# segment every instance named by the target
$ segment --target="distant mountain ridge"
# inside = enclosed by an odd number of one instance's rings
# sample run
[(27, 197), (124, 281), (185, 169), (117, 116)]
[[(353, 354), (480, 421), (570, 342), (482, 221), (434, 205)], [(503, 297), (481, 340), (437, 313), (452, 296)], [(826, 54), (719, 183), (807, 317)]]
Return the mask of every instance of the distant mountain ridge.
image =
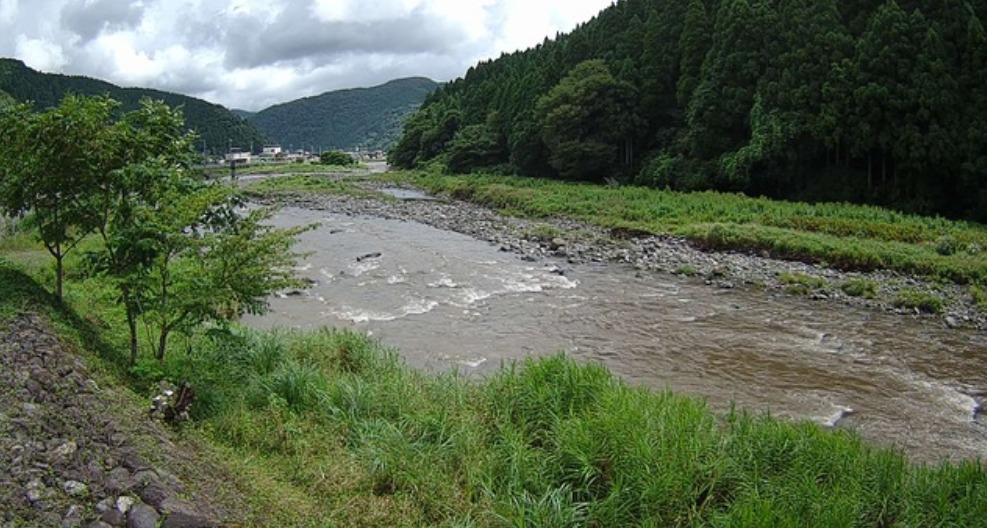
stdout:
[(271, 140), (286, 148), (340, 149), (347, 150), (358, 148), (365, 150), (387, 149), (400, 136), (405, 119), (424, 103), (426, 96), (440, 87), (439, 83), (423, 77), (413, 77), (395, 80), (374, 87), (339, 90), (276, 105), (255, 113), (239, 110), (234, 112), (252, 123)]
[(20, 102), (32, 101), (38, 109), (56, 106), (67, 93), (74, 93), (84, 95), (106, 95), (122, 103), (124, 110), (131, 110), (137, 107), (141, 99), (146, 97), (163, 101), (170, 106), (183, 108), (187, 126), (199, 134), (197, 149), (201, 150), (203, 145), (212, 152), (225, 152), (230, 144), (244, 149), (261, 147), (268, 140), (253, 124), (229, 111), (225, 107), (192, 97), (158, 90), (139, 88), (123, 88), (104, 81), (82, 76), (72, 76), (39, 72), (30, 68), (20, 60), (0, 58), (0, 106), (3, 106), (4, 94)]

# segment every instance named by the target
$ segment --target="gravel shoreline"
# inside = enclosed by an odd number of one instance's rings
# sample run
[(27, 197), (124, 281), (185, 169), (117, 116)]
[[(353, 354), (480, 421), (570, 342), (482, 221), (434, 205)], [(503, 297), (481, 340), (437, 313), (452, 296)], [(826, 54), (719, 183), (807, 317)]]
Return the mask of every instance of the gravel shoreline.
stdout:
[[(816, 302), (881, 310), (938, 323), (949, 328), (987, 329), (987, 316), (975, 307), (965, 286), (940, 283), (887, 271), (847, 272), (799, 262), (775, 259), (763, 254), (739, 252), (706, 251), (679, 237), (646, 235), (605, 229), (586, 223), (565, 219), (530, 220), (504, 216), (479, 204), (449, 199), (395, 199), (385, 196), (378, 198), (340, 195), (282, 192), (255, 198), (261, 204), (300, 207), (354, 216), (366, 216), (417, 222), (487, 241), (530, 262), (552, 262), (561, 266), (591, 263), (609, 263), (623, 265), (636, 274), (666, 273), (691, 276), (714, 288), (726, 289), (743, 288), (762, 291), (767, 295), (797, 295)], [(943, 310), (935, 314), (922, 313), (917, 309), (896, 307), (895, 302), (904, 289), (935, 295), (942, 300)], [(876, 285), (876, 295), (871, 299), (847, 295), (840, 286), (851, 280), (869, 281)], [(411, 194), (425, 192), (412, 186), (367, 181), (358, 184), (370, 191), (401, 189)], [(341, 180), (354, 175), (340, 175)]]

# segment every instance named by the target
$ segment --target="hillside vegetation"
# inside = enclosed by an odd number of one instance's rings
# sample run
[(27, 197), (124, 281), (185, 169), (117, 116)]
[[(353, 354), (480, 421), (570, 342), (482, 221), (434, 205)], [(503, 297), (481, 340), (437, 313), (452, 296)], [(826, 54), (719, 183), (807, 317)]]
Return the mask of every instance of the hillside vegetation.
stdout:
[(610, 178), (677, 190), (711, 189), (782, 198), (869, 202), (911, 211), (987, 220), (987, 93), (987, 57), (987, 3), (962, 0), (869, 0), (864, 2), (735, 0), (622, 0), (571, 32), (530, 49), (479, 64), (432, 95), (408, 122), (390, 160), (399, 168), (437, 164), (458, 173), (482, 170), (600, 182)]
[(355, 149), (372, 150), (388, 148), (395, 142), (407, 117), (419, 107), (427, 95), (438, 87), (437, 83), (425, 78), (409, 78), (392, 81), (374, 88), (360, 88), (329, 92), (274, 106), (255, 114), (242, 113), (267, 136), (284, 147), (304, 148)]
[[(225, 152), (230, 144), (247, 150), (252, 145), (259, 149), (265, 142), (265, 138), (252, 124), (238, 117), (223, 107), (203, 100), (178, 94), (143, 88), (124, 88), (99, 80), (86, 77), (43, 73), (33, 70), (20, 61), (11, 59), (0, 59), (0, 89), (21, 102), (33, 101), (35, 109), (40, 110), (57, 106), (66, 94), (89, 95), (106, 95), (122, 103), (122, 111), (132, 111), (139, 108), (141, 99), (146, 98), (163, 102), (172, 107), (181, 107), (188, 127), (196, 132), (199, 137), (195, 149), (201, 152), (204, 143), (208, 151), (216, 153)], [(0, 106), (3, 98), (0, 94)]]

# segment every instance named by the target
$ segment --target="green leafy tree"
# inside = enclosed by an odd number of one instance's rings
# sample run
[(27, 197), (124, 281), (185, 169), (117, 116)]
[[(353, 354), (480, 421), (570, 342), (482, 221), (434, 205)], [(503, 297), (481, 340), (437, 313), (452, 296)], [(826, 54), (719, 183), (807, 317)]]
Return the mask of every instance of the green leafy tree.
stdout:
[[(987, 89), (987, 56), (983, 25), (987, 3), (968, 0), (862, 0), (855, 2), (792, 0), (621, 0), (567, 34), (559, 34), (529, 50), (482, 62), (429, 96), (419, 112), (410, 119), (395, 156), (405, 167), (443, 164), (459, 172), (492, 165), (526, 175), (600, 179), (639, 169), (638, 182), (692, 190), (715, 189), (798, 199), (871, 201), (905, 209), (984, 219), (987, 215)], [(608, 98), (581, 97), (592, 76), (582, 81), (572, 74), (577, 64), (600, 59), (619, 84), (630, 85), (629, 112), (618, 109), (610, 114), (633, 125), (628, 136), (612, 138), (613, 124), (595, 114)], [(620, 163), (640, 159), (646, 163)]]
[[(749, 141), (751, 134), (750, 112), (754, 104), (756, 84), (764, 72), (763, 36), (756, 11), (749, 0), (722, 0), (718, 9), (711, 49), (704, 61), (701, 78), (693, 94), (688, 112), (689, 133), (687, 142), (691, 155), (702, 160), (713, 160), (725, 153), (731, 152)], [(740, 191), (748, 182), (731, 180), (728, 176), (724, 185)]]
[(262, 313), (266, 308), (266, 298), (276, 290), (298, 285), (291, 271), (296, 256), (291, 249), (295, 236), (302, 229), (278, 230), (265, 225), (274, 210), (261, 208), (241, 213), (242, 201), (232, 186), (217, 182), (207, 183), (174, 166), (158, 163), (129, 166), (127, 170), (158, 181), (155, 197), (147, 196), (139, 203), (130, 223), (120, 226), (121, 231), (115, 239), (125, 238), (145, 259), (122, 279), (135, 294), (140, 315), (156, 330), (155, 357), (161, 361), (165, 356), (169, 336), (176, 330), (188, 332), (206, 321), (226, 322), (247, 313)]
[(25, 105), (8, 108), (0, 117), (0, 134), (4, 139), (4, 148), (0, 150), (0, 209), (9, 214), (32, 213), (42, 243), (55, 260), (56, 272), (55, 296), (61, 300), (63, 295), (64, 258), (77, 244), (97, 227), (98, 219), (91, 200), (106, 173), (116, 167), (114, 146), (108, 133), (111, 116), (118, 104), (104, 97), (88, 98), (68, 96), (56, 107), (41, 113), (34, 113)]
[(866, 156), (868, 169), (868, 188), (874, 187), (874, 181), (878, 175), (882, 186), (894, 177), (894, 163), (896, 156), (902, 153), (906, 142), (905, 135), (909, 133), (908, 122), (918, 100), (919, 92), (913, 83), (913, 77), (919, 70), (918, 61), (926, 38), (927, 26), (920, 12), (905, 13), (894, 0), (890, 0), (879, 8), (871, 19), (866, 31), (858, 42), (854, 64), (854, 90), (852, 103), (858, 120), (852, 147), (855, 152)]
[(677, 97), (680, 107), (686, 107), (699, 81), (703, 61), (710, 46), (710, 24), (703, 0), (689, 0), (685, 17), (683, 30), (680, 39), (681, 58), (680, 65), (680, 75), (677, 82)]
[(320, 163), (324, 165), (346, 167), (352, 166), (356, 164), (356, 160), (347, 153), (339, 151), (327, 151), (320, 154)]
[(105, 124), (103, 133), (117, 169), (106, 172), (87, 200), (95, 214), (93, 223), (104, 244), (92, 259), (96, 266), (118, 289), (127, 319), (131, 364), (136, 362), (138, 354), (138, 322), (142, 319), (157, 331), (154, 356), (163, 360), (169, 337), (174, 330), (190, 330), (206, 320), (226, 321), (247, 313), (257, 313), (265, 307), (266, 299), (273, 291), (294, 284), (290, 271), (296, 255), (290, 251), (295, 235), (302, 230), (277, 230), (265, 225), (271, 210), (242, 211), (244, 205), (235, 188), (223, 183), (206, 181), (189, 169), (194, 136), (186, 133), (181, 113), (160, 102), (144, 101), (138, 110), (124, 114), (117, 122)]
[(591, 60), (580, 63), (539, 101), (537, 106), (542, 138), (550, 153), (549, 162), (561, 177), (569, 179), (594, 179), (601, 181), (614, 172), (620, 162), (628, 162), (632, 134), (639, 122), (634, 110), (635, 93), (632, 86), (615, 78), (602, 60)]
[(470, 125), (459, 130), (451, 142), (449, 148), (449, 157), (448, 166), (449, 170), (459, 173), (466, 173), (478, 168), (488, 167), (496, 164), (503, 159), (506, 150), (503, 139), (494, 132), (491, 126), (485, 124), (481, 125)]

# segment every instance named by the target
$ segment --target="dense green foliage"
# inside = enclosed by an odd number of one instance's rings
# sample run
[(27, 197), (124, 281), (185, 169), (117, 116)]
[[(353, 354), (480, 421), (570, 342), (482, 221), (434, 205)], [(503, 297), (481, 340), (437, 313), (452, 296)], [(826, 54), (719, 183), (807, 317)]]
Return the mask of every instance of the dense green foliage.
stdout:
[(393, 165), (408, 168), (437, 162), (455, 172), (482, 170), (599, 181), (612, 178), (679, 190), (725, 190), (772, 197), (878, 203), (909, 211), (985, 220), (987, 216), (987, 56), (986, 8), (968, 0), (892, 0), (863, 2), (735, 0), (620, 0), (581, 27), (531, 49), (481, 63), (430, 96), (408, 123), (390, 158)]
[(295, 148), (316, 149), (323, 148), (348, 150), (352, 149), (373, 150), (389, 148), (396, 140), (407, 117), (419, 107), (427, 94), (435, 90), (439, 85), (433, 81), (423, 78), (409, 78), (392, 81), (376, 87), (352, 89), (329, 92), (273, 106), (255, 114), (245, 114), (248, 119), (273, 141), (285, 148)]
[(204, 179), (190, 169), (194, 136), (186, 133), (182, 114), (162, 103), (143, 100), (139, 109), (114, 117), (119, 103), (105, 97), (68, 96), (56, 107), (35, 114), (24, 104), (0, 112), (0, 131), (8, 143), (0, 155), (0, 215), (28, 215), (39, 239), (56, 261), (55, 296), (63, 299), (64, 260), (77, 245), (93, 241), (85, 253), (86, 273), (99, 276), (115, 287), (126, 317), (131, 363), (137, 362), (139, 323), (156, 330), (156, 357), (162, 360), (172, 331), (191, 332), (205, 321), (222, 322), (265, 309), (267, 296), (276, 290), (296, 284), (292, 277), (294, 235), (303, 230), (279, 230), (266, 225), (273, 211), (260, 209), (241, 212), (245, 203), (234, 186)]
[(357, 164), (356, 160), (347, 153), (339, 151), (327, 151), (320, 154), (320, 163), (324, 165), (344, 167), (353, 166)]
[(104, 95), (121, 102), (123, 111), (137, 110), (141, 100), (147, 98), (163, 102), (172, 107), (181, 108), (187, 124), (198, 136), (196, 150), (217, 153), (226, 152), (230, 144), (245, 150), (252, 146), (258, 150), (267, 140), (252, 124), (237, 116), (221, 106), (198, 99), (173, 93), (141, 88), (122, 88), (106, 82), (86, 77), (41, 73), (25, 66), (21, 61), (10, 59), (0, 59), (0, 91), (4, 91), (20, 102), (33, 102), (35, 109), (39, 110), (56, 106), (67, 94), (88, 95)]
[(457, 198), (473, 200), (512, 214), (538, 218), (567, 217), (627, 232), (678, 235), (709, 249), (765, 252), (775, 257), (821, 264), (840, 269), (865, 271), (888, 269), (910, 274), (930, 276), (962, 283), (987, 281), (987, 230), (978, 224), (905, 214), (873, 206), (827, 203), (812, 204), (777, 201), (716, 192), (686, 193), (635, 186), (605, 186), (514, 176), (421, 174), (417, 175), (395, 173), (380, 177), (401, 179), (408, 178), (434, 192), (448, 193)]

